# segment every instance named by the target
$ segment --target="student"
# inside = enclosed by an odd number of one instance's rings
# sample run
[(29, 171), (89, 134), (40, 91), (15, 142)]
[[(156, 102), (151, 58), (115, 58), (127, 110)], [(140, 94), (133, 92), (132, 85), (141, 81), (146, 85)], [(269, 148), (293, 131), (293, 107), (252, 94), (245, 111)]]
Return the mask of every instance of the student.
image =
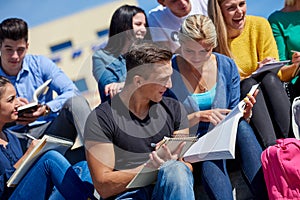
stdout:
[[(269, 24), (267, 20), (263, 18), (254, 16), (246, 16), (247, 9), (245, 0), (211, 0), (208, 4), (208, 14), (215, 25), (218, 33), (218, 45), (215, 51), (233, 58), (238, 67), (241, 80), (240, 86), (241, 88), (241, 99), (245, 96), (253, 84), (260, 83), (260, 91), (256, 98), (257, 102), (253, 108), (253, 116), (250, 121), (250, 123), (256, 134), (263, 148), (265, 148), (276, 143), (276, 138), (288, 137), (290, 129), (290, 103), (286, 92), (283, 87), (282, 83), (276, 74), (271, 72), (266, 72), (256, 78), (250, 75), (264, 64), (278, 58), (277, 47)], [(280, 70), (279, 75), (283, 81), (290, 78), (290, 73), (285, 70)]]
[(165, 46), (170, 48), (174, 52), (178, 47), (178, 39), (177, 34), (184, 19), (189, 15), (198, 14), (202, 14), (207, 15), (207, 4), (208, 0), (156, 0), (160, 5), (153, 9), (149, 11), (148, 19), (151, 33), (154, 42), (159, 42)]
[[(36, 138), (40, 138), (45, 133), (61, 136), (75, 141), (74, 147), (78, 147), (82, 146), (82, 139), (85, 120), (90, 112), (90, 108), (87, 102), (83, 97), (78, 95), (78, 90), (71, 80), (49, 59), (40, 55), (32, 55), (26, 54), (29, 46), (28, 39), (28, 28), (27, 24), (24, 20), (16, 18), (8, 18), (1, 22), (0, 27), (0, 50), (1, 54), (0, 75), (7, 77), (12, 83), (16, 89), (18, 96), (23, 105), (29, 103), (32, 99), (34, 91), (48, 79), (53, 79), (49, 85), (49, 89), (46, 94), (42, 94), (39, 100), (40, 106), (33, 112), (22, 116), (17, 119), (17, 124), (8, 128), (20, 138), (24, 138), (24, 133), (28, 133)], [(58, 95), (53, 99), (53, 91)]]
[[(299, 67), (300, 57), (300, 44), (299, 40), (300, 30), (300, 1), (296, 0), (285, 0), (284, 7), (280, 10), (274, 12), (270, 15), (268, 19), (271, 26), (276, 43), (278, 48), (279, 58), (281, 60), (291, 60), (291, 64), (294, 63), (296, 71)], [(293, 72), (293, 77), (296, 76), (289, 84), (290, 99), (292, 102), (295, 97), (300, 96), (300, 92), (299, 87), (300, 85), (299, 76)]]
[(126, 71), (125, 62), (123, 55), (128, 49), (134, 41), (138, 39), (142, 39), (151, 40), (150, 34), (147, 30), (148, 25), (146, 16), (145, 12), (141, 8), (131, 5), (123, 5), (116, 10), (113, 15), (110, 24), (109, 33), (109, 37), (107, 45), (102, 49), (95, 52), (92, 58), (93, 64), (93, 75), (97, 82), (101, 100), (103, 102), (111, 98), (123, 88), (126, 75)]
[[(172, 60), (172, 66), (174, 70), (172, 77), (173, 86), (170, 90), (176, 98), (182, 102), (188, 112), (188, 116), (192, 132), (198, 135), (203, 136), (223, 119), (225, 115), (239, 103), (240, 99), (239, 82), (239, 76), (237, 67), (232, 59), (226, 56), (212, 52), (213, 48), (217, 46), (217, 34), (213, 23), (208, 17), (201, 15), (192, 15), (187, 17), (183, 23), (179, 33), (180, 48)], [(259, 199), (267, 195), (265, 188), (263, 175), (261, 166), (260, 157), (262, 150), (250, 125), (246, 122), (249, 118), (251, 114), (251, 110), (256, 99), (252, 96), (248, 95), (246, 100), (246, 106), (243, 119), (239, 122), (236, 141), (237, 151), (237, 161), (240, 163), (242, 171), (249, 186), (255, 197)], [(215, 161), (205, 161), (194, 166), (194, 171), (196, 171), (198, 166), (201, 170), (201, 175), (194, 178), (201, 179), (208, 194), (211, 199), (233, 199), (232, 192), (232, 187), (227, 172), (225, 159)]]
[[(193, 184), (193, 177), (190, 164), (183, 162), (178, 156), (183, 147), (184, 143), (181, 143), (174, 152), (170, 152), (168, 148), (163, 145), (163, 156), (159, 157), (150, 143), (158, 143), (165, 136), (171, 136), (179, 132), (188, 134), (188, 126), (186, 114), (177, 101), (170, 98), (163, 97), (164, 91), (172, 86), (171, 79), (172, 69), (170, 60), (173, 54), (170, 51), (162, 49), (155, 45), (147, 43), (135, 45), (130, 49), (126, 57), (127, 76), (123, 90), (110, 100), (100, 105), (92, 111), (87, 120), (85, 128), (85, 140), (87, 161), (90, 169), (93, 182), (96, 189), (102, 198), (109, 199), (194, 199)], [(128, 190), (126, 186), (143, 166), (149, 158), (150, 160), (148, 165), (159, 169), (156, 184), (152, 184), (144, 187)]]
[[(54, 185), (59, 193), (66, 199), (85, 199), (89, 198), (94, 199), (93, 194), (94, 189), (91, 183), (82, 181), (75, 172), (69, 162), (59, 153), (55, 151), (48, 151), (38, 159), (18, 185), (14, 188), (9, 188), (6, 186), (6, 182), (34, 147), (37, 143), (37, 139), (32, 141), (27, 151), (23, 154), (18, 138), (3, 128), (5, 124), (17, 120), (18, 116), (17, 108), (20, 104), (16, 96), (16, 91), (11, 83), (7, 78), (0, 76), (0, 131), (1, 129), (0, 138), (0, 198), (3, 199), (48, 199), (51, 195)], [(80, 169), (88, 173), (86, 161), (82, 161), (79, 166), (84, 167)]]

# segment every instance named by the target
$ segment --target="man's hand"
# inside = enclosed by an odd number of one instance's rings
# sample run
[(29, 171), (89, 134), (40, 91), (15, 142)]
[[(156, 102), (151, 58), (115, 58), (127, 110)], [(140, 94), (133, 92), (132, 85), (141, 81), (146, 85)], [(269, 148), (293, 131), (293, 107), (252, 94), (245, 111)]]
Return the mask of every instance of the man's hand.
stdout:
[(161, 152), (160, 157), (157, 152), (158, 151), (154, 151), (149, 154), (149, 158), (150, 158), (149, 162), (146, 163), (146, 166), (150, 168), (154, 168), (157, 169), (167, 161), (170, 160), (178, 160), (179, 158), (179, 156), (183, 148), (186, 143), (185, 142), (181, 142), (176, 149), (172, 153), (165, 143), (159, 148), (163, 149), (159, 152)]
[(26, 98), (20, 97), (17, 98), (17, 99), (21, 107), (22, 106), (28, 104), (29, 102)]
[(46, 113), (47, 106), (45, 105), (43, 105), (39, 104), (37, 110), (31, 113), (25, 113), (21, 116), (18, 117), (17, 124), (26, 125), (33, 122), (38, 118), (42, 116)]

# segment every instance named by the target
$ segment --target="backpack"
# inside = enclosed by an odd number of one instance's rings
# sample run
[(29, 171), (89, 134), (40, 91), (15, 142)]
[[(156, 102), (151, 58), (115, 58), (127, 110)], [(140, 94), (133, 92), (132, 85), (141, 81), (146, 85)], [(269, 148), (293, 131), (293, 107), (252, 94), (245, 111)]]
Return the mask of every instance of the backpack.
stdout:
[(268, 192), (269, 199), (272, 200), (300, 199), (300, 141), (295, 138), (287, 138), (285, 139), (278, 139), (276, 145), (270, 146), (262, 152), (261, 158), (264, 176)]

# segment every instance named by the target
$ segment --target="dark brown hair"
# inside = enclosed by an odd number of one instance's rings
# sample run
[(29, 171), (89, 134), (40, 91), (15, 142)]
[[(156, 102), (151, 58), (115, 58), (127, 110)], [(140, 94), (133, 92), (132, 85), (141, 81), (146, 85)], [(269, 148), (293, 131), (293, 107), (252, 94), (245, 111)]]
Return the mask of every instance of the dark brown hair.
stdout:
[(28, 40), (28, 27), (27, 23), (23, 20), (18, 18), (8, 18), (1, 22), (0, 27), (0, 43), (1, 45), (5, 38), (6, 39), (10, 39), (15, 41), (17, 40), (24, 39), (27, 44)]

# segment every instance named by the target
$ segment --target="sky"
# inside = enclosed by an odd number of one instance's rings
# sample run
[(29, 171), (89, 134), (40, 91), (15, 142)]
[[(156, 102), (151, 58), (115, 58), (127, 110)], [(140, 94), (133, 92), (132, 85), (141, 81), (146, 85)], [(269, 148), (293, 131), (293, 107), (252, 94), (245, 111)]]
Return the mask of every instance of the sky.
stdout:
[[(18, 17), (24, 19), (28, 23), (30, 28), (41, 24), (47, 22), (57, 19), (61, 17), (67, 16), (83, 10), (108, 3), (117, 0), (0, 0), (0, 20), (10, 17)], [(267, 18), (273, 11), (278, 10), (282, 8), (284, 4), (284, 0), (247, 0), (247, 14), (261, 16)], [(139, 6), (144, 9), (147, 13), (152, 8), (158, 5), (157, 0), (138, 0)], [(126, 3), (126, 0), (123, 0), (124, 4)]]

